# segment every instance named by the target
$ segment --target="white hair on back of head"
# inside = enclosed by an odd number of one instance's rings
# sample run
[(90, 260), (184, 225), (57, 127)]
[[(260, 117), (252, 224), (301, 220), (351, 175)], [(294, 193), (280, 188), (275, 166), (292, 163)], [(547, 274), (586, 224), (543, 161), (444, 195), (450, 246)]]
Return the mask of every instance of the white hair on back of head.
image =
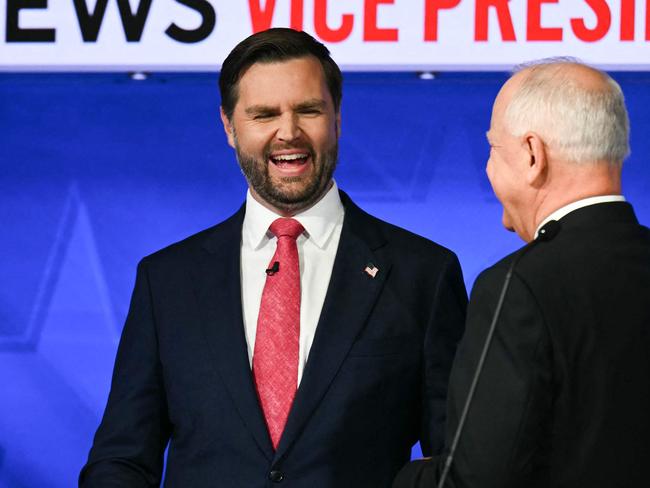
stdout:
[(608, 74), (598, 71), (604, 79), (603, 89), (591, 89), (581, 85), (566, 70), (567, 65), (587, 66), (572, 58), (548, 58), (518, 67), (517, 71), (527, 70), (526, 76), (512, 97), (505, 113), (505, 124), (512, 136), (520, 136), (529, 131), (536, 132), (550, 148), (558, 150), (563, 157), (577, 163), (604, 161), (618, 166), (629, 154), (629, 121), (621, 88)]

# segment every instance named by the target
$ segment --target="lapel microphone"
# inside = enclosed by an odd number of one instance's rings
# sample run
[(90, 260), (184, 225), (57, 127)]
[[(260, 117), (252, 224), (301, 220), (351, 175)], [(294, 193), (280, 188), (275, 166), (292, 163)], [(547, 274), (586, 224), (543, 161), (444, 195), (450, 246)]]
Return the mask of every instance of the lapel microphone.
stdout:
[(270, 268), (266, 269), (265, 271), (268, 276), (272, 276), (279, 271), (279, 261), (275, 261)]
[(537, 237), (532, 242), (520, 249), (514, 257), (507, 271), (505, 278), (487, 336), (484, 343), (482, 350), (461, 415), (458, 426), (455, 432), (448, 456), (446, 457), (443, 471), (436, 488), (443, 488), (451, 467), (453, 460), (474, 395), (494, 333), (511, 279), (516, 265), (523, 256), (540, 242), (547, 242), (553, 239), (557, 235), (560, 230), (560, 223), (556, 220), (551, 220), (542, 227), (539, 232)]

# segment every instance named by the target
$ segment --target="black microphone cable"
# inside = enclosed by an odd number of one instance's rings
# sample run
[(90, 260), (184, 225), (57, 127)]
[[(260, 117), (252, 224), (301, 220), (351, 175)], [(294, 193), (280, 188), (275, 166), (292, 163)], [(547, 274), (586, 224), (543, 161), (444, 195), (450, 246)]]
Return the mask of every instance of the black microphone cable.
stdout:
[(448, 455), (445, 460), (444, 468), (441, 476), (437, 484), (437, 488), (444, 488), (462, 432), (474, 395), (496, 327), (497, 322), (507, 293), (515, 266), (525, 253), (534, 247), (537, 243), (542, 242), (549, 241), (555, 237), (560, 229), (559, 221), (551, 220), (542, 227), (539, 232), (537, 238), (528, 245), (522, 248), (513, 259), (508, 269), (491, 323), (467, 397), (462, 412)]

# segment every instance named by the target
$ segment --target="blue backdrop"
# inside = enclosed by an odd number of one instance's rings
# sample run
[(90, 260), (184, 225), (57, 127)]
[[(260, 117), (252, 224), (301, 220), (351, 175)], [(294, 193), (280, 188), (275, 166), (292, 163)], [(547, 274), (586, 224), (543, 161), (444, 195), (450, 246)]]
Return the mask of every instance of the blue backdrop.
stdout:
[[(144, 81), (134, 81), (124, 74), (1, 74), (0, 87), (0, 487), (72, 487), (85, 460), (107, 396), (114, 355), (133, 284), (136, 263), (143, 255), (213, 224), (234, 212), (243, 201), (245, 185), (219, 123), (216, 74), (157, 74)], [(521, 245), (518, 238), (500, 228), (500, 208), (483, 173), (488, 152), (484, 134), (488, 127), (492, 101), (506, 74), (444, 74), (428, 81), (406, 74), (347, 74), (343, 104), (343, 125), (337, 181), (365, 210), (450, 247), (459, 255), (469, 288), (479, 271)], [(650, 171), (645, 158), (650, 149), (650, 73), (617, 74), (627, 97), (632, 124), (632, 154), (624, 169), (624, 192), (644, 224), (650, 223)]]

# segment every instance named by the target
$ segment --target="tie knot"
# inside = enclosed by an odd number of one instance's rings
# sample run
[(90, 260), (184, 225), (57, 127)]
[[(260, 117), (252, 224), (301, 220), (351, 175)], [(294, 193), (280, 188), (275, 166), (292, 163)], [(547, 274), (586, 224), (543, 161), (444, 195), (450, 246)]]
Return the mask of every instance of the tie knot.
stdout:
[(289, 237), (294, 240), (304, 231), (304, 227), (297, 220), (290, 218), (277, 218), (270, 226), (270, 230), (278, 239), (281, 237)]

